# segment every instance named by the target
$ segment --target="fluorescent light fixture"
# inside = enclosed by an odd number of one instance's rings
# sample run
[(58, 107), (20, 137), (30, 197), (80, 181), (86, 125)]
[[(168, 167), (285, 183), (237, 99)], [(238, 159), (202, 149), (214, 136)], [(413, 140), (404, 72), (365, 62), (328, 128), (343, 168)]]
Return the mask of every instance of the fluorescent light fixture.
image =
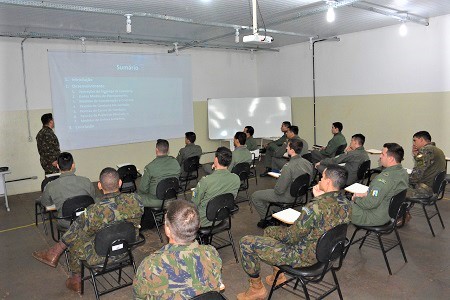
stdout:
[(407, 31), (408, 31), (406, 24), (403, 22), (400, 26), (399, 31), (399, 35), (403, 37), (407, 35)]
[(335, 21), (335, 15), (334, 6), (336, 3), (336, 1), (334, 0), (327, 0), (326, 2), (329, 7), (328, 8), (326, 16), (327, 21), (330, 22), (330, 23)]
[(237, 27), (235, 30), (235, 43), (239, 43), (239, 33), (240, 35), (239, 30)]
[(134, 16), (131, 14), (127, 14), (123, 15), (126, 17), (126, 31), (127, 33), (131, 33), (132, 32), (131, 23), (131, 16)]

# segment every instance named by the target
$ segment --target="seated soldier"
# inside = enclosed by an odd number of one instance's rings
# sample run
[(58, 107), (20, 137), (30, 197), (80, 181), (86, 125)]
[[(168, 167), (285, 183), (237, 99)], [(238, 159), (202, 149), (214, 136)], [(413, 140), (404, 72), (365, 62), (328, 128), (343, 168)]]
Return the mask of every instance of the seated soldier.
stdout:
[[(264, 236), (245, 236), (240, 240), (241, 258), (242, 267), (250, 278), (250, 286), (247, 291), (237, 295), (237, 300), (264, 299), (268, 295), (260, 276), (261, 261), (273, 266), (273, 275), (266, 276), (266, 282), (271, 286), (279, 269), (274, 266), (279, 265), (289, 265), (293, 267), (303, 267), (310, 266), (316, 263), (316, 247), (318, 239), (327, 231), (338, 225), (350, 222), (350, 203), (339, 190), (343, 188), (347, 180), (347, 171), (342, 167), (334, 165), (326, 169), (320, 182), (313, 189), (314, 199), (302, 208), (300, 216), (292, 226), (272, 226), (265, 229)], [(283, 273), (277, 280), (277, 285), (287, 280)]]
[(201, 226), (203, 227), (212, 225), (212, 222), (208, 221), (206, 215), (206, 208), (209, 201), (215, 197), (222, 194), (231, 193), (236, 197), (241, 183), (238, 175), (232, 173), (227, 169), (231, 162), (232, 158), (232, 153), (227, 147), (219, 147), (216, 151), (213, 166), (214, 171), (211, 174), (204, 177), (199, 181), (196, 187), (193, 191), (192, 201), (199, 210)]
[[(236, 149), (232, 152), (232, 160), (229, 166), (228, 165), (228, 170), (231, 172), (234, 167), (238, 164), (243, 162), (252, 163), (252, 156), (251, 152), (247, 149), (246, 144), (246, 136), (244, 132), (236, 132), (234, 138), (233, 142)], [(212, 168), (212, 164), (204, 164), (203, 168), (206, 174), (211, 174), (213, 169)]]
[(267, 173), (271, 171), (272, 165), (272, 158), (279, 147), (283, 146), (283, 145), (287, 140), (287, 138), (286, 133), (291, 125), (292, 124), (288, 121), (283, 121), (285, 122), (282, 122), (280, 130), (283, 132), (283, 136), (276, 140), (264, 145), (264, 148), (260, 151), (263, 153), (265, 152), (264, 160), (264, 164), (267, 170), (263, 173), (259, 175), (262, 177), (267, 176)]
[(243, 131), (246, 135), (246, 142), (247, 148), (249, 151), (253, 151), (258, 149), (259, 148), (257, 143), (256, 142), (253, 137), (254, 133), (254, 128), (251, 126), (245, 126), (244, 130)]
[(339, 146), (343, 145), (347, 145), (346, 139), (342, 133), (343, 128), (343, 124), (340, 122), (333, 122), (331, 130), (333, 137), (327, 144), (327, 146), (323, 147), (319, 150), (313, 150), (311, 153), (313, 162), (316, 163), (326, 158), (330, 158), (336, 156), (336, 151)]
[(401, 162), (404, 156), (404, 151), (402, 147), (395, 143), (385, 143), (382, 152), (380, 155), (380, 164), (384, 167), (383, 171), (372, 180), (366, 193), (355, 193), (352, 198), (352, 211), (351, 222), (357, 225), (372, 226), (378, 226), (383, 225), (390, 221), (389, 208), (391, 198), (403, 190), (407, 189), (408, 175), (406, 171), (402, 166)]
[(264, 228), (270, 224), (265, 218), (266, 212), (269, 206), (269, 202), (292, 202), (296, 199), (290, 195), (290, 187), (293, 181), (298, 177), (306, 173), (312, 177), (313, 171), (313, 165), (298, 154), (302, 152), (303, 145), (302, 141), (298, 139), (293, 139), (289, 141), (287, 148), (288, 154), (291, 158), (289, 162), (284, 165), (281, 171), (281, 175), (278, 179), (274, 189), (260, 190), (253, 193), (251, 197), (251, 201), (258, 213), (261, 219), (258, 223), (258, 227)]
[(160, 208), (162, 201), (156, 197), (156, 189), (159, 182), (164, 179), (172, 177), (178, 178), (180, 174), (180, 166), (175, 158), (171, 156), (168, 156), (169, 148), (169, 141), (162, 139), (158, 139), (156, 145), (156, 158), (145, 167), (138, 189), (138, 193), (141, 198), (142, 202), (145, 207), (151, 207)]
[(370, 159), (368, 155), (363, 146), (365, 142), (365, 136), (361, 134), (356, 134), (352, 136), (350, 146), (346, 148), (345, 153), (332, 158), (326, 158), (315, 164), (316, 169), (321, 173), (328, 166), (334, 164), (338, 164), (345, 163), (345, 167), (349, 173), (347, 182), (347, 186), (353, 184), (358, 180), (357, 175), (359, 166), (364, 162)]
[(181, 148), (176, 158), (178, 162), (182, 169), (183, 169), (183, 164), (185, 160), (191, 157), (198, 156), (200, 157), (202, 154), (202, 148), (198, 145), (195, 144), (196, 138), (196, 134), (193, 132), (186, 132), (185, 135), (185, 142), (186, 146), (183, 148)]
[[(58, 156), (57, 161), (58, 162), (57, 166), (61, 174), (59, 178), (52, 181), (47, 184), (41, 197), (38, 201), (44, 206), (48, 206), (55, 205), (59, 217), (62, 217), (62, 207), (65, 200), (72, 197), (82, 195), (89, 195), (95, 199), (95, 190), (94, 186), (88, 178), (75, 175), (75, 165), (72, 154), (64, 152)], [(61, 226), (67, 228), (70, 226), (70, 221), (60, 219), (57, 223)]]
[(283, 145), (276, 150), (272, 158), (272, 170), (280, 170), (288, 160), (289, 158), (287, 154), (287, 149), (286, 151), (288, 141), (296, 139), (301, 140), (303, 144), (302, 152), (298, 155), (302, 156), (307, 153), (308, 153), (308, 143), (303, 139), (298, 136), (299, 130), (298, 126), (291, 125), (293, 126), (289, 126), (288, 130), (286, 133), (287, 140), (283, 143)]
[(136, 199), (134, 194), (120, 194), (119, 189), (121, 182), (118, 172), (112, 168), (104, 168), (100, 174), (98, 188), (103, 191), (103, 195), (98, 202), (88, 207), (70, 226), (67, 232), (62, 236), (61, 241), (47, 250), (33, 252), (33, 257), (42, 262), (54, 268), (57, 266), (59, 259), (65, 249), (69, 249), (69, 257), (70, 267), (73, 273), (66, 281), (66, 287), (79, 293), (81, 292), (81, 260), (86, 260), (89, 264), (93, 265), (101, 263), (106, 258), (98, 256), (94, 249), (94, 244), (96, 233), (110, 224), (121, 221), (125, 221), (132, 222), (135, 226), (137, 235), (143, 211), (142, 204)]
[(222, 261), (216, 249), (209, 245), (199, 245), (195, 239), (199, 226), (199, 214), (193, 204), (183, 200), (177, 200), (169, 203), (165, 219), (165, 231), (170, 243), (143, 259), (138, 269), (133, 283), (134, 299), (190, 299), (195, 296), (210, 291), (220, 291), (222, 282), (221, 275)]

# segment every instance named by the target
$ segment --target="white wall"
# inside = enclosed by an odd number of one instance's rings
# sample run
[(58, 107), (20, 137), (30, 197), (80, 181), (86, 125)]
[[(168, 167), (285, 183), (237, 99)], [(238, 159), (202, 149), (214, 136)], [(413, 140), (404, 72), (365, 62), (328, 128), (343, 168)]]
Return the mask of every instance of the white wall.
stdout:
[[(0, 145), (0, 166), (8, 165), (13, 173), (6, 178), (10, 180), (38, 175), (40, 180), (30, 180), (7, 184), (9, 194), (23, 193), (39, 190), (43, 174), (36, 147), (35, 136), (41, 127), (40, 116), (44, 113), (51, 111), (50, 83), (47, 56), (47, 50), (58, 50), (81, 51), (80, 41), (72, 41), (27, 39), (24, 44), (26, 75), (30, 113), (32, 142), (28, 142), (27, 116), (23, 80), (21, 50), (21, 39), (13, 38), (0, 38), (0, 63), (2, 67), (0, 73), (0, 134), (2, 141)], [(256, 61), (249, 53), (212, 50), (189, 50), (182, 53), (192, 55), (193, 101), (204, 101), (211, 97), (242, 97), (257, 95), (256, 72)], [(106, 166), (113, 166), (118, 163), (129, 162), (135, 163), (141, 169), (154, 158), (154, 142), (132, 144), (73, 151), (77, 167), (77, 173), (96, 181), (100, 170)], [(87, 42), (87, 51), (132, 52), (165, 53), (168, 48), (139, 45)], [(207, 140), (206, 106), (199, 102), (193, 102), (194, 110), (194, 129), (199, 133), (198, 142), (207, 150), (216, 149), (218, 142)], [(176, 155), (179, 149), (184, 146), (184, 138), (171, 140), (171, 154)]]

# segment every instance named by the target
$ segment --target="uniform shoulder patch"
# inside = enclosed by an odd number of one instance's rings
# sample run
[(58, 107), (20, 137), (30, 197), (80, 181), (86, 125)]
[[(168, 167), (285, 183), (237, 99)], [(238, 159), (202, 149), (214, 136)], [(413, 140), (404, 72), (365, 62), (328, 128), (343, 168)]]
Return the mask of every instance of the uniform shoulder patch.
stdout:
[(388, 182), (384, 179), (382, 178), (380, 178), (376, 181), (383, 182), (381, 183), (385, 184)]
[(371, 196), (376, 197), (378, 196), (379, 190), (375, 189), (371, 191)]

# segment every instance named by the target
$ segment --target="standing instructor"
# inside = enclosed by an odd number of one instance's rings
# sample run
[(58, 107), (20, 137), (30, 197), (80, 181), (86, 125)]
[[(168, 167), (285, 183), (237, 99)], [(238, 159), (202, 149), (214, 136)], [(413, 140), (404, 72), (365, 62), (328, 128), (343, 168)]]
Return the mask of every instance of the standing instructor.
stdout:
[(57, 167), (57, 159), (60, 153), (59, 141), (54, 132), (53, 133), (54, 123), (52, 113), (48, 113), (43, 115), (42, 115), (41, 119), (43, 126), (41, 130), (38, 133), (36, 137), (37, 146), (40, 157), (40, 163), (46, 174), (58, 173), (59, 171)]

